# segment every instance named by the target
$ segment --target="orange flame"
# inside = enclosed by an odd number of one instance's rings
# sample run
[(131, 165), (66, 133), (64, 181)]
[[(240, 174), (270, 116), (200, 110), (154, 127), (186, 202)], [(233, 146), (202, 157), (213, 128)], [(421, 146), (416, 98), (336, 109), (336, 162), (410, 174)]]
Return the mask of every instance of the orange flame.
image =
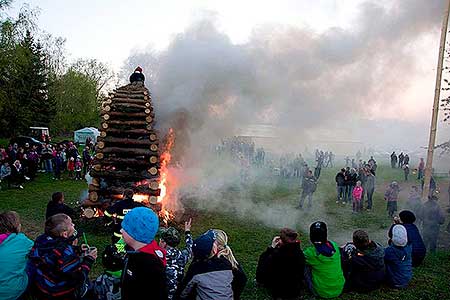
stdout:
[(174, 218), (173, 214), (164, 208), (165, 203), (166, 201), (163, 201), (171, 196), (168, 190), (168, 179), (169, 173), (168, 166), (170, 162), (172, 157), (170, 152), (173, 147), (175, 139), (174, 131), (170, 127), (167, 137), (167, 139), (164, 151), (160, 157), (160, 182), (159, 184), (160, 194), (158, 197), (157, 202), (161, 204), (161, 210), (159, 214), (165, 224), (167, 225), (169, 220)]

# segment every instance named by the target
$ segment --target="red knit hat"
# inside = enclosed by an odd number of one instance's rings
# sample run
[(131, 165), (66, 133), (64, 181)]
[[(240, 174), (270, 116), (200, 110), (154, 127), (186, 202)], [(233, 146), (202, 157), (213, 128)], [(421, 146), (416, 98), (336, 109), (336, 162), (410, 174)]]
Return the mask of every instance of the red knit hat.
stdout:
[(141, 72), (141, 74), (143, 70), (142, 69), (139, 65), (135, 70), (135, 72)]

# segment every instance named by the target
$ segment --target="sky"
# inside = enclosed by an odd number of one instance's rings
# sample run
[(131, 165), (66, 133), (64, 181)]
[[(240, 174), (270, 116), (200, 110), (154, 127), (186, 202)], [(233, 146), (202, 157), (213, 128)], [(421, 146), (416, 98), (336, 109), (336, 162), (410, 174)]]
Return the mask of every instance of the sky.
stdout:
[[(96, 58), (108, 64), (118, 72), (124, 69), (129, 73), (132, 64), (142, 64), (148, 68), (157, 69), (155, 73), (158, 78), (165, 78), (166, 85), (156, 85), (153, 92), (162, 99), (186, 107), (200, 107), (215, 112), (235, 105), (241, 111), (254, 111), (252, 98), (265, 96), (257, 92), (244, 97), (242, 84), (233, 81), (221, 101), (198, 102), (173, 92), (172, 80), (187, 80), (182, 76), (169, 76), (169, 72), (177, 72), (177, 68), (170, 68), (171, 62), (179, 62), (180, 57), (207, 65), (196, 52), (190, 53), (189, 45), (196, 49), (199, 36), (205, 37), (212, 54), (227, 55), (223, 60), (233, 65), (248, 57), (238, 52), (243, 49), (261, 60), (239, 68), (243, 77), (253, 73), (243, 69), (269, 68), (277, 75), (279, 64), (295, 61), (293, 65), (301, 69), (300, 73), (272, 87), (287, 90), (294, 86), (296, 91), (270, 94), (270, 100), (257, 102), (262, 107), (257, 115), (278, 116), (277, 122), (291, 125), (296, 122), (290, 106), (298, 103), (287, 98), (309, 98), (303, 102), (305, 110), (298, 112), (302, 119), (315, 124), (313, 116), (328, 128), (333, 126), (334, 132), (318, 125), (308, 135), (320, 134), (327, 138), (340, 131), (343, 139), (364, 140), (364, 132), (351, 132), (350, 127), (376, 128), (379, 142), (383, 142), (383, 132), (396, 128), (400, 135), (409, 129), (420, 128), (420, 138), (414, 146), (426, 144), (425, 132), (429, 122), (433, 99), (439, 36), (444, 0), (400, 0), (394, 1), (348, 0), (214, 1), (136, 0), (131, 2), (116, 0), (58, 0), (22, 0), (14, 2), (13, 16), (24, 3), (40, 8), (38, 27), (53, 35), (66, 38), (66, 46), (71, 58)], [(203, 93), (195, 94), (206, 82), (194, 82), (177, 88), (194, 97), (211, 97)], [(336, 119), (329, 121), (318, 105), (328, 105), (334, 93), (340, 102), (331, 105), (329, 114), (335, 112)], [(267, 74), (260, 74), (257, 82), (248, 83), (256, 89), (261, 85), (272, 84), (276, 79)], [(230, 123), (244, 120), (238, 113), (231, 112)], [(402, 136), (401, 144), (411, 146), (410, 137)], [(308, 70), (308, 59), (316, 65), (318, 70)], [(340, 110), (347, 112), (350, 117), (343, 122)], [(222, 74), (222, 66), (213, 66), (221, 72), (211, 71), (212, 75)], [(266, 39), (273, 40), (273, 45), (268, 42), (266, 50), (261, 44)], [(210, 29), (205, 33), (201, 23), (205, 20)], [(227, 49), (216, 52), (215, 42)], [(298, 57), (292, 57), (290, 50), (299, 52)], [(159, 63), (143, 63), (149, 58)], [(178, 68), (191, 67), (180, 62)], [(278, 62), (271, 57), (280, 55)], [(324, 82), (330, 90), (325, 93)], [(210, 71), (199, 68), (191, 71)], [(305, 80), (303, 87), (299, 80)], [(362, 88), (367, 83), (367, 90)]]

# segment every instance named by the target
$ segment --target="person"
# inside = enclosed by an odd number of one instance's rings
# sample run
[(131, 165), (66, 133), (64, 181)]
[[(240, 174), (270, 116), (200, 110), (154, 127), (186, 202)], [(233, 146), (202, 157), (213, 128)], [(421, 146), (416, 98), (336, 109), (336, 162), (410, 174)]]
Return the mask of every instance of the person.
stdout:
[(367, 194), (367, 209), (369, 212), (372, 208), (373, 204), (373, 196), (375, 188), (376, 183), (376, 179), (374, 174), (370, 171), (369, 171), (367, 172), (366, 173), (366, 177), (365, 190)]
[(90, 164), (92, 160), (92, 158), (89, 151), (90, 151), (90, 148), (87, 143), (86, 146), (82, 153), (82, 159), (83, 171), (83, 175), (86, 175), (87, 173), (88, 167)]
[(362, 207), (361, 199), (364, 192), (364, 190), (362, 186), (361, 185), (361, 181), (357, 181), (356, 184), (355, 188), (353, 189), (352, 196), (352, 208), (354, 213), (356, 212), (360, 212)]
[(11, 169), (11, 176), (10, 174), (11, 181), (13, 185), (14, 186), (20, 189), (23, 189), (23, 184), (26, 178), (24, 175), (24, 171), (21, 164), (19, 160), (16, 160), (13, 165)]
[(303, 178), (302, 183), (302, 192), (298, 208), (302, 209), (303, 207), (304, 202), (305, 198), (308, 198), (308, 208), (311, 208), (312, 204), (312, 196), (315, 191), (317, 187), (317, 184), (316, 179), (313, 175), (311, 170), (308, 170), (307, 175)]
[(412, 278), (412, 249), (410, 245), (408, 245), (407, 233), (406, 229), (403, 225), (397, 224), (392, 229), (392, 238), (389, 243), (390, 244), (385, 250), (385, 257), (384, 257), (386, 269), (386, 280), (389, 286), (396, 288), (406, 288)]
[(370, 160), (369, 158), (368, 163), (370, 167), (371, 169), (372, 167), (372, 166), (376, 164), (376, 162), (373, 156), (370, 156)]
[(273, 238), (272, 243), (259, 257), (256, 273), (256, 282), (267, 289), (273, 299), (296, 299), (301, 295), (304, 288), (303, 284), (305, 263), (305, 257), (302, 251), (300, 242), (298, 239), (298, 233), (290, 228), (284, 228), (280, 230), (280, 235)]
[(163, 228), (160, 229), (160, 239), (159, 246), (167, 251), (167, 263), (165, 271), (166, 275), (166, 282), (168, 290), (168, 300), (174, 299), (178, 288), (183, 278), (185, 266), (192, 257), (192, 250), (193, 240), (191, 232), (191, 219), (185, 223), (184, 231), (186, 248), (180, 250), (176, 247), (180, 244), (180, 236), (178, 231), (175, 227)]
[(399, 168), (403, 167), (404, 163), (404, 157), (405, 157), (403, 153), (404, 152), (401, 152), (398, 157), (398, 168)]
[[(433, 175), (431, 175), (429, 187), (429, 193), (428, 197), (432, 197), (435, 193), (437, 187), (436, 182), (434, 179)], [(421, 188), (423, 192), (424, 186), (424, 176), (421, 181)]]
[(88, 276), (92, 266), (97, 257), (97, 250), (95, 247), (87, 248), (83, 244), (81, 248), (85, 250), (82, 256), (80, 249), (77, 245), (78, 241), (76, 231), (73, 223), (70, 217), (64, 214), (56, 214), (45, 221), (45, 232), (37, 238), (29, 255), (29, 273), (32, 280), (31, 290), (35, 298), (41, 300), (54, 299), (75, 300), (82, 299), (88, 293), (89, 281)]
[(82, 170), (83, 166), (81, 161), (79, 157), (77, 157), (75, 163), (74, 167), (75, 173), (75, 180), (82, 180)]
[[(407, 232), (408, 243), (412, 246), (412, 266), (416, 267), (420, 265), (424, 259), (426, 254), (426, 248), (419, 230), (414, 223), (416, 219), (414, 213), (408, 210), (402, 210), (399, 214), (399, 220), (402, 225), (406, 228)], [(394, 217), (394, 223), (391, 227), (388, 234), (389, 238), (392, 239), (392, 230), (395, 225), (399, 224), (398, 220)]]
[(397, 182), (393, 181), (389, 186), (386, 191), (384, 195), (384, 198), (387, 202), (387, 207), (388, 215), (391, 219), (394, 215), (394, 214), (397, 210), (397, 204), (399, 192), (400, 190)]
[(336, 243), (328, 240), (327, 237), (327, 227), (325, 223), (320, 221), (318, 221), (311, 224), (310, 229), (310, 239), (313, 245), (304, 250), (306, 266), (305, 271), (305, 280), (310, 291), (315, 295), (324, 298), (332, 298), (337, 297), (342, 293), (345, 281), (341, 265), (341, 258), (339, 248)]
[(165, 270), (166, 264), (166, 251), (160, 247), (154, 239), (159, 227), (159, 220), (156, 214), (150, 208), (144, 207), (137, 207), (130, 210), (125, 216), (121, 224), (122, 226), (121, 232), (125, 242), (132, 250), (127, 253), (122, 274), (121, 300), (130, 300), (141, 299), (145, 295), (152, 299), (167, 300), (167, 290)]
[(9, 187), (10, 184), (11, 172), (11, 168), (8, 161), (6, 161), (1, 165), (0, 170), (0, 182), (5, 181), (6, 181)]
[(353, 199), (352, 192), (356, 185), (356, 183), (358, 180), (358, 175), (355, 168), (353, 168), (349, 170), (348, 171), (346, 174), (347, 192), (346, 190), (346, 202), (348, 203), (352, 203)]
[(391, 167), (394, 168), (396, 167), (397, 161), (397, 155), (395, 154), (395, 150), (391, 155), (390, 158), (391, 156)]
[(139, 66), (138, 66), (131, 75), (129, 79), (130, 81), (130, 83), (138, 82), (142, 82), (142, 84), (145, 80), (145, 77), (143, 73), (142, 73), (143, 71), (141, 67)]
[(445, 216), (443, 211), (437, 202), (438, 199), (437, 196), (433, 195), (424, 203), (422, 211), (423, 225), (423, 238), (426, 248), (430, 250), (431, 254), (435, 252), (437, 247), (437, 242), (439, 234), (440, 227), (445, 221)]
[(46, 216), (45, 214), (46, 219), (47, 219), (54, 215), (62, 213), (67, 215), (72, 218), (76, 217), (75, 216), (75, 211), (70, 207), (64, 203), (65, 197), (64, 199), (64, 194), (61, 192), (56, 192), (52, 194), (52, 197), (49, 202), (48, 202), (46, 210)]
[(346, 165), (344, 166), (349, 167), (350, 165), (350, 159), (347, 155), (345, 159), (345, 163)]
[(69, 174), (68, 173), (69, 178), (73, 179), (74, 178), (75, 162), (74, 157), (70, 157), (67, 165), (67, 169)]
[(409, 161), (410, 159), (408, 154), (405, 154), (403, 162), (404, 165), (409, 165)]
[(56, 156), (53, 159), (53, 163), (54, 179), (56, 180), (60, 180), (61, 178), (61, 174), (63, 167), (63, 160), (61, 156), (61, 152), (57, 152)]
[(421, 198), (421, 194), (417, 186), (412, 186), (406, 204), (406, 208), (412, 212), (418, 220), (420, 225), (422, 219), (422, 206), (423, 206)]
[(217, 257), (223, 257), (227, 259), (230, 263), (232, 267), (233, 279), (232, 283), (233, 297), (234, 300), (239, 300), (242, 293), (245, 287), (247, 281), (247, 277), (241, 266), (237, 261), (233, 253), (231, 248), (228, 244), (228, 237), (225, 231), (218, 229), (213, 229), (215, 236), (216, 236), (215, 243), (217, 247)]
[(424, 158), (420, 158), (420, 161), (418, 167), (418, 175), (417, 179), (420, 180), (423, 178), (424, 174), (425, 167)]
[(403, 168), (405, 181), (408, 181), (408, 177), (410, 172), (409, 166), (408, 164), (404, 164), (402, 168)]
[(369, 292), (380, 288), (385, 276), (384, 253), (384, 248), (379, 244), (370, 240), (367, 232), (360, 230), (356, 230), (353, 234), (353, 242), (345, 245), (343, 249), (343, 265), (344, 275), (346, 280), (345, 285), (345, 290), (360, 292)]
[(192, 248), (194, 257), (192, 262), (189, 267), (180, 289), (180, 299), (190, 299), (205, 300), (209, 299), (222, 300), (229, 300), (233, 299), (232, 283), (233, 279), (232, 265), (224, 256), (218, 257), (218, 250), (216, 242), (215, 244), (216, 237), (213, 230), (209, 230), (195, 240)]
[(335, 177), (335, 179), (337, 187), (337, 198), (336, 203), (338, 203), (341, 201), (343, 201), (343, 199), (345, 196), (345, 170), (343, 167), (340, 172), (339, 171)]
[(5, 300), (14, 300), (18, 299), (23, 295), (27, 288), (29, 280), (26, 271), (26, 267), (28, 254), (33, 245), (33, 242), (21, 232), (21, 227), (19, 215), (13, 211), (0, 213), (0, 287), (0, 299)]
[(144, 205), (139, 202), (135, 202), (133, 198), (134, 194), (133, 190), (129, 189), (125, 189), (123, 193), (123, 199), (115, 203), (107, 208), (104, 213), (105, 219), (112, 226), (113, 234), (111, 238), (113, 244), (119, 241), (122, 236), (121, 233), (121, 223), (127, 213), (132, 209), (136, 207), (141, 207)]

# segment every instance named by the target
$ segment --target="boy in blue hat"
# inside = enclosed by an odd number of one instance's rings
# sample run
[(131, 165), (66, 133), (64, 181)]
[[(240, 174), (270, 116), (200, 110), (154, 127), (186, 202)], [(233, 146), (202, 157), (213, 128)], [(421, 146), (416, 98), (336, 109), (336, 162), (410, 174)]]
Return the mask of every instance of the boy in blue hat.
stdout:
[(167, 294), (165, 270), (166, 262), (166, 251), (160, 247), (154, 239), (159, 227), (159, 220), (157, 216), (151, 209), (144, 207), (137, 207), (128, 212), (123, 219), (121, 232), (125, 243), (134, 250), (127, 253), (124, 269), (122, 273), (122, 300), (131, 300), (147, 298), (150, 299), (167, 299)]

